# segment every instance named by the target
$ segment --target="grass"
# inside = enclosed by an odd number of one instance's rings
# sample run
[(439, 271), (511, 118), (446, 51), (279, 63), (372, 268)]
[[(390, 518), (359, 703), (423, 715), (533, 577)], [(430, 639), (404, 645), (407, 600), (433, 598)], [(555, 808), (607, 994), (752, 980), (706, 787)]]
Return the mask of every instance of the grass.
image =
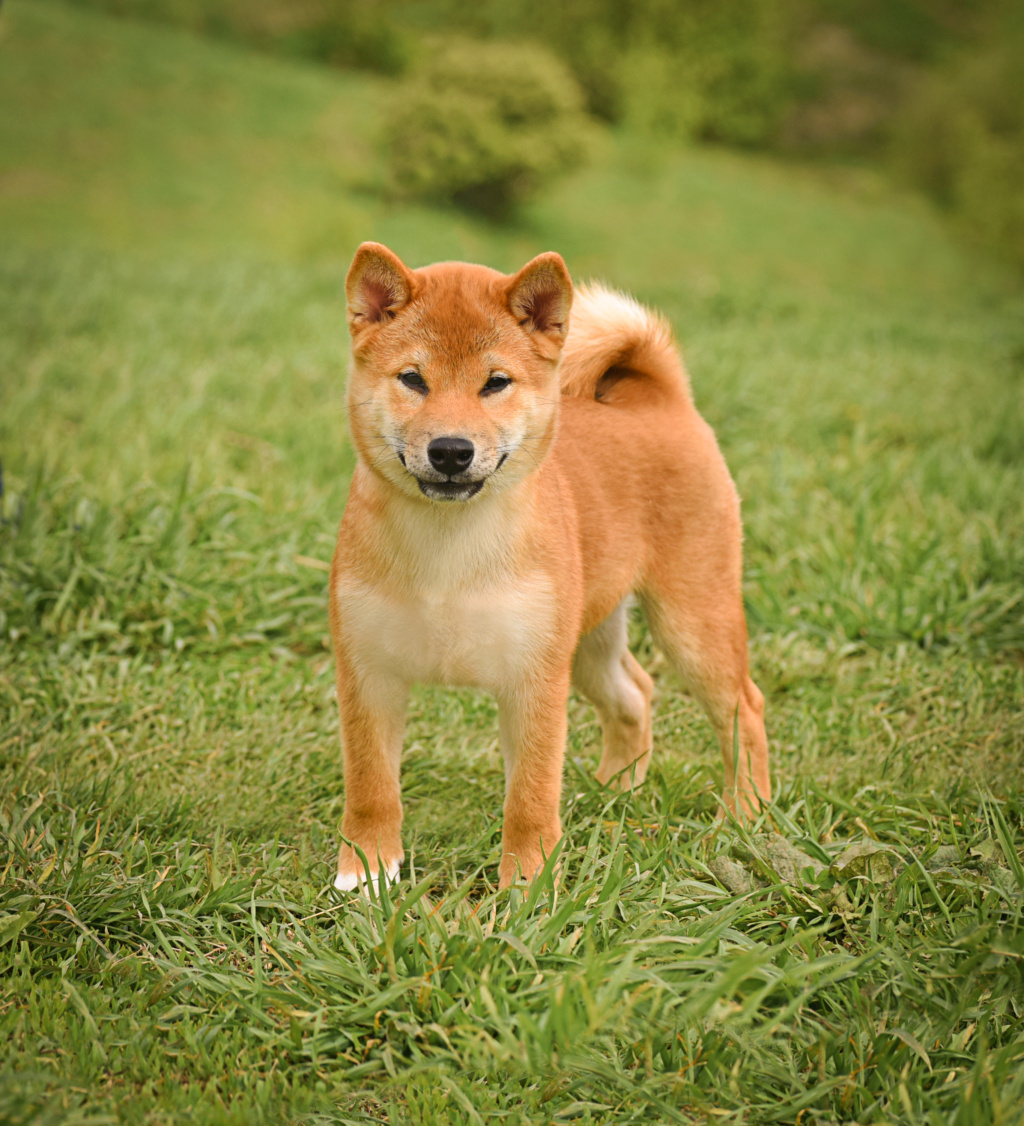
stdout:
[[(396, 209), (374, 194), (373, 111), (377, 82), (292, 66), (37, 0), (3, 6), (0, 97), (21, 112), (0, 116), (0, 439), (6, 483), (0, 533), (0, 1121), (18, 1123), (666, 1122), (1016, 1124), (1024, 1113), (1021, 755), (1024, 751), (1024, 339), (1021, 294), (993, 267), (959, 253), (926, 210), (860, 173), (791, 167), (715, 152), (654, 153), (626, 137), (505, 229), (439, 211)], [(752, 659), (767, 700), (778, 797), (764, 824), (745, 828), (715, 819), (719, 769), (709, 729), (634, 622), (634, 646), (658, 680), (655, 769), (636, 795), (612, 798), (592, 782), (599, 733), (585, 704), (572, 701), (561, 866), (525, 896), (494, 891), (502, 784), (493, 702), (475, 693), (418, 689), (411, 706), (404, 771), (410, 865), (401, 886), (378, 902), (342, 900), (328, 889), (342, 804), (323, 575), (354, 460), (344, 437), (342, 279), (347, 257), (361, 237), (383, 239), (414, 264), (453, 255), (512, 269), (539, 249), (560, 248), (577, 276), (599, 275), (666, 309), (683, 341), (700, 407), (715, 426), (744, 498)]]

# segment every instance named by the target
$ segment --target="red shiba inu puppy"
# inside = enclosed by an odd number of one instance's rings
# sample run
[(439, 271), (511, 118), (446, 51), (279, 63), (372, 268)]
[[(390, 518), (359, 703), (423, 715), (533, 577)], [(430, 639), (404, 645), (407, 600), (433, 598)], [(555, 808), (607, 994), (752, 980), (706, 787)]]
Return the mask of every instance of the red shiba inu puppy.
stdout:
[(400, 763), (407, 696), (413, 682), (480, 687), (497, 697), (506, 779), (500, 887), (534, 875), (561, 836), (559, 809), (570, 684), (592, 702), (602, 723), (604, 744), (597, 779), (624, 788), (641, 782), (651, 761), (651, 680), (627, 648), (627, 599), (639, 598), (655, 639), (702, 703), (717, 733), (725, 764), (725, 802), (738, 813), (750, 813), (771, 797), (762, 695), (748, 674), (747, 635), (741, 595), (741, 528), (737, 495), (711, 430), (694, 408), (686, 375), (664, 322), (628, 298), (598, 287), (576, 290), (559, 254), (543, 253), (510, 277), (479, 265), (446, 262), (411, 271), (385, 246), (366, 242), (357, 251), (346, 281), (352, 357), (348, 388), (349, 420), (358, 458), (331, 571), (330, 602), (344, 758), (345, 800), (342, 835), (361, 849), (370, 867), (367, 873), (350, 843), (341, 848), (335, 887), (351, 891), (363, 881), (396, 878), (403, 856)]

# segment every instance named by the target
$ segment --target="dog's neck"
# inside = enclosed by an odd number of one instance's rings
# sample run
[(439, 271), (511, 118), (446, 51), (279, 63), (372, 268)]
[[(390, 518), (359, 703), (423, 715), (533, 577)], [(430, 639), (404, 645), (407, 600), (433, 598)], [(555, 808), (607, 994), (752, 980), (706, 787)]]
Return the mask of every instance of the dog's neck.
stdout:
[(532, 475), (510, 487), (466, 501), (431, 502), (403, 494), (367, 470), (359, 486), (371, 492), (378, 517), (374, 531), (376, 563), (389, 582), (428, 597), (443, 597), (460, 590), (472, 590), (499, 582), (515, 571), (523, 546), (523, 530), (535, 503), (536, 483)]

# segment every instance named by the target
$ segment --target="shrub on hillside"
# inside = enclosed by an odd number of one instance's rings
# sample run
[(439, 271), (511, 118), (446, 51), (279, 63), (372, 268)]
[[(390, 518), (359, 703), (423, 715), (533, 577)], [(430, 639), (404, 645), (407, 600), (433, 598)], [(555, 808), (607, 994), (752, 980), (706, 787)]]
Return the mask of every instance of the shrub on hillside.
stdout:
[(893, 130), (892, 151), (894, 163), (903, 174), (957, 216), (982, 242), (1024, 266), (1024, 88), (1020, 77), (1024, 72), (1024, 31), (984, 54), (971, 56), (950, 75), (940, 73), (931, 75), (900, 117)]
[[(339, 68), (351, 67), (367, 69), (390, 75), (400, 74), (406, 67), (411, 49), (411, 39), (399, 30), (382, 0), (317, 0), (316, 3), (295, 7), (292, 11), (293, 28), (284, 31), (270, 23), (269, 36), (277, 40), (285, 51)], [(272, 0), (267, 11), (273, 11), (278, 0)]]
[(635, 29), (634, 40), (644, 44), (644, 54), (661, 55), (661, 65), (643, 66), (624, 76), (625, 97), (634, 110), (625, 120), (635, 119), (638, 105), (670, 119), (678, 105), (686, 107), (678, 120), (685, 128), (674, 131), (705, 141), (758, 148), (772, 143), (795, 94), (789, 42), (793, 33), (792, 5), (781, 0), (691, 0), (675, 9), (662, 28), (656, 19)]
[(581, 92), (566, 68), (554, 57), (539, 47), (496, 42), (461, 41), (441, 47), (397, 90), (385, 113), (384, 137), (392, 182), (401, 194), (428, 201), (452, 202), (499, 218), (559, 176), (585, 161), (594, 128), (584, 111)]
[(435, 12), (434, 27), (458, 28), (489, 40), (525, 35), (549, 49), (568, 64), (584, 93), (589, 112), (608, 121), (668, 136), (695, 137), (748, 146), (770, 143), (793, 95), (787, 50), (806, 0), (632, 0), (561, 0), (477, 0), (471, 7), (452, 0), (424, 0)]

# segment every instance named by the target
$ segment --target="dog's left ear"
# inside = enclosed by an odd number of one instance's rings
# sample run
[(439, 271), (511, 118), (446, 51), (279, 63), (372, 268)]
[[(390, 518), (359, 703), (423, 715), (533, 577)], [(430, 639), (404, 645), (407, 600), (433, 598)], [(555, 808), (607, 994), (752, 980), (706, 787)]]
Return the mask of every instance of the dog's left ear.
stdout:
[(573, 284), (567, 268), (561, 256), (554, 252), (547, 252), (534, 258), (510, 279), (506, 292), (508, 307), (520, 325), (542, 345), (542, 351), (554, 360), (564, 343), (568, 330), (570, 309), (573, 297)]

